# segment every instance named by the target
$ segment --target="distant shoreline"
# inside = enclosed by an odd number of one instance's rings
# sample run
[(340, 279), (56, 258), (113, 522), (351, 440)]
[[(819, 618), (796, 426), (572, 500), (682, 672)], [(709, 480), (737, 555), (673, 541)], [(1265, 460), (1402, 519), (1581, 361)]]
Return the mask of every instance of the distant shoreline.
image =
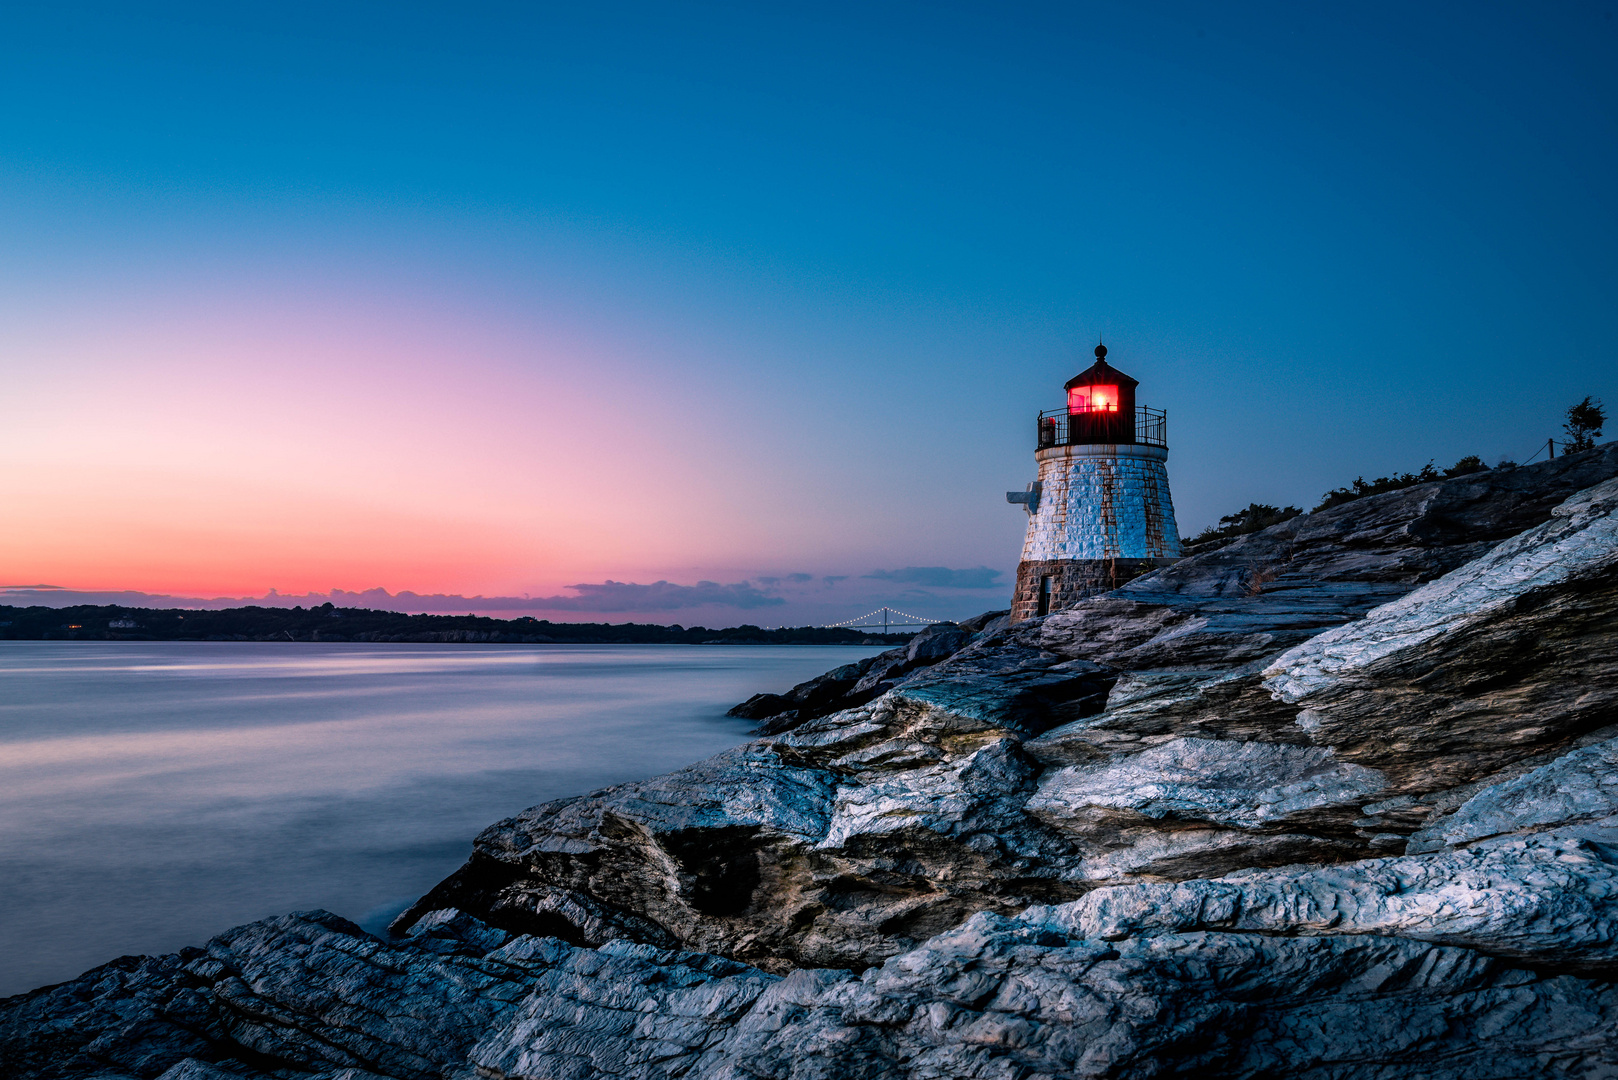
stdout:
[(315, 607), (273, 608), (254, 606), (217, 610), (90, 605), (57, 608), (0, 606), (0, 641), (212, 641), (517, 644), (864, 645), (888, 647), (908, 641), (912, 633), (871, 634), (845, 628), (808, 627), (768, 629), (748, 624), (720, 629), (637, 623), (557, 623), (525, 617), (506, 620), (473, 615), (415, 615), (361, 608), (339, 608), (329, 603)]

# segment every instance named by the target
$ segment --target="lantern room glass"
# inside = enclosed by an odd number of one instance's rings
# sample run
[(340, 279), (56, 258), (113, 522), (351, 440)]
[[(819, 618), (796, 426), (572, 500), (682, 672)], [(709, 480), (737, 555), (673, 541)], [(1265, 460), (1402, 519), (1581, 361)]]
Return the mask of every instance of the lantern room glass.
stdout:
[(1118, 385), (1097, 384), (1074, 387), (1068, 390), (1068, 411), (1070, 415), (1098, 412), (1118, 412), (1120, 396)]

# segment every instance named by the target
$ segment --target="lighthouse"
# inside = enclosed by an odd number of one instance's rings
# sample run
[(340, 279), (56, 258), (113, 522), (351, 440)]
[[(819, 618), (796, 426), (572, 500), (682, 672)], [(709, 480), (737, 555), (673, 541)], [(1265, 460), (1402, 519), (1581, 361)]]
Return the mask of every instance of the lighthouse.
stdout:
[(1008, 502), (1023, 505), (1029, 517), (1011, 609), (1012, 622), (1057, 611), (1084, 597), (1103, 592), (1181, 557), (1167, 474), (1166, 412), (1136, 404), (1137, 381), (1106, 363), (1107, 347), (1096, 346), (1094, 365), (1065, 384), (1066, 402), (1062, 408), (1039, 413), (1037, 420), (1037, 478), (1025, 491), (1007, 493)]

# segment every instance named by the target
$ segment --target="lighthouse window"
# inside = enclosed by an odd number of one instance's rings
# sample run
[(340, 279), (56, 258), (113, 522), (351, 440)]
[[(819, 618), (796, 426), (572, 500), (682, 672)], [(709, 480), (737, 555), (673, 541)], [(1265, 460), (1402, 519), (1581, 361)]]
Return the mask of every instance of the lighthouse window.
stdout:
[(1119, 387), (1115, 385), (1089, 385), (1073, 387), (1069, 391), (1069, 414), (1093, 412), (1117, 412), (1119, 407)]
[(1052, 592), (1051, 575), (1041, 576), (1037, 604), (1037, 615), (1042, 616), (1049, 614)]

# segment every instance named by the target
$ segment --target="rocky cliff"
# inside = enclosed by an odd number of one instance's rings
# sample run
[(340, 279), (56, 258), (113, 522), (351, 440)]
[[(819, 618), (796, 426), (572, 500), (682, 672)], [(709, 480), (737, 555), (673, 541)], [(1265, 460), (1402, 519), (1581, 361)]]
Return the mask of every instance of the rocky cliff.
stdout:
[(388, 942), (322, 912), (242, 927), (178, 956), (119, 959), (72, 982), (0, 1003), (0, 1063), (26, 1077), (487, 1077), (1143, 1077), (1198, 1072), (1219, 1076), (1488, 1077), (1618, 1075), (1618, 546), (1618, 445), (1527, 468), (1489, 471), (1364, 499), (1291, 520), (1043, 619), (981, 618), (747, 707), (769, 735), (675, 774), (533, 808), (482, 833), (469, 862), (402, 916)]

